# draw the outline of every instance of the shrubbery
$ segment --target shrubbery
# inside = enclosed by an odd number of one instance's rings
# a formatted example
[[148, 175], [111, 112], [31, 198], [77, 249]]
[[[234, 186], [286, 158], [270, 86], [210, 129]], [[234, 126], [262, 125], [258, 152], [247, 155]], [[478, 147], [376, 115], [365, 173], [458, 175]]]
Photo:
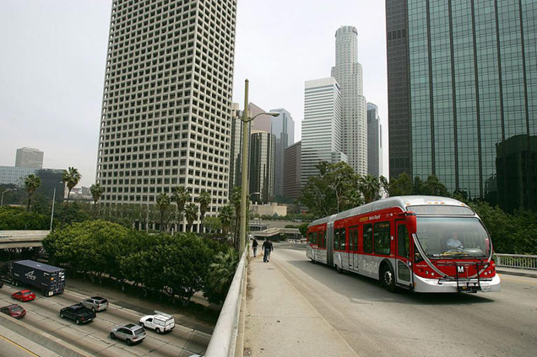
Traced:
[[50, 226], [50, 218], [44, 215], [35, 213], [28, 213], [23, 208], [17, 207], [3, 206], [5, 207], [0, 207], [0, 230], [48, 230]]
[[[111, 278], [124, 284], [128, 282], [152, 291], [162, 291], [174, 299], [179, 298], [185, 305], [189, 302], [195, 292], [204, 291], [211, 302], [221, 302], [227, 293], [238, 259], [230, 247], [210, 240], [201, 238], [191, 233], [183, 233], [174, 235], [162, 234], [150, 235], [144, 232], [133, 231], [118, 224], [98, 220], [76, 223], [51, 234], [43, 241], [43, 245], [54, 264], [62, 265], [96, 279]], [[217, 276], [214, 272], [218, 272], [218, 279], [213, 279]], [[219, 262], [226, 266], [220, 267]]]

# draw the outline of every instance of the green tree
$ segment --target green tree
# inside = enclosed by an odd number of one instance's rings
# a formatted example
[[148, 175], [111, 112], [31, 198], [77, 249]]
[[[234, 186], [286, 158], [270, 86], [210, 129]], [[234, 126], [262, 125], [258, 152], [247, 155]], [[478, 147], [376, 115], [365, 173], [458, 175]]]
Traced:
[[40, 214], [33, 212], [26, 212], [23, 208], [8, 206], [0, 207], [0, 230], [48, 230], [50, 226], [50, 217], [47, 215]]
[[103, 188], [100, 183], [95, 183], [97, 184], [93, 184], [90, 186], [90, 190], [94, 203], [94, 220], [98, 214], [98, 202], [104, 191]]
[[242, 186], [235, 186], [232, 191], [230, 199], [234, 212], [234, 244], [238, 249], [239, 239], [240, 224], [241, 206]]
[[32, 197], [37, 189], [38, 189], [41, 183], [41, 179], [37, 176], [33, 174], [31, 174], [26, 177], [24, 182], [27, 193], [28, 198], [27, 201], [27, 212], [30, 212], [31, 206]]
[[228, 205], [221, 207], [221, 208], [218, 214], [218, 217], [221, 223], [224, 235], [225, 235], [226, 239], [231, 227], [234, 216], [233, 208], [229, 205]]
[[207, 212], [208, 208], [212, 201], [210, 192], [206, 191], [201, 191], [198, 199], [199, 205], [200, 215], [200, 219], [202, 226], [202, 230], [201, 228], [200, 232], [203, 232], [204, 217], [206, 212]]
[[166, 231], [167, 221], [166, 219], [168, 211], [171, 205], [170, 198], [166, 193], [161, 193], [157, 196], [156, 203], [157, 207], [160, 214], [159, 224], [160, 228], [160, 231]]
[[[213, 255], [211, 251], [201, 239], [193, 234], [186, 233], [171, 237], [174, 244], [169, 244], [164, 247], [162, 256], [167, 258], [163, 265], [164, 269], [162, 276], [172, 297], [179, 296], [183, 304], [187, 305], [195, 292], [201, 291], [207, 278], [209, 266]], [[188, 211], [188, 205], [185, 209]]]
[[77, 169], [73, 167], [69, 167], [68, 170], [64, 170], [62, 176], [63, 182], [67, 185], [68, 191], [68, 196], [66, 202], [67, 206], [69, 204], [70, 196], [70, 194], [72, 190], [79, 182], [82, 177], [82, 176], [78, 171]]
[[185, 214], [188, 224], [188, 231], [191, 231], [194, 222], [198, 217], [198, 210], [197, 206], [193, 203], [189, 203], [189, 204], [185, 206]]
[[182, 221], [186, 203], [190, 202], [191, 201], [191, 197], [189, 191], [183, 186], [177, 186], [174, 190], [173, 195], [173, 199], [177, 206], [178, 215], [179, 217], [178, 221]]
[[209, 233], [216, 232], [217, 232], [222, 228], [222, 224], [219, 218], [215, 217], [206, 217], [203, 224]]
[[359, 177], [347, 163], [339, 162], [335, 164], [331, 164], [326, 162], [320, 162], [315, 166], [319, 171], [318, 175], [310, 177], [306, 185], [301, 191], [300, 202], [306, 205], [314, 217], [321, 217], [330, 215], [357, 206], [361, 203], [360, 191], [358, 185]]
[[396, 178], [392, 178], [389, 185], [389, 196], [391, 197], [407, 195], [412, 195], [414, 192], [413, 184], [412, 180], [409, 175], [405, 171]]
[[233, 250], [228, 248], [227, 252], [220, 252], [216, 255], [214, 257], [213, 263], [210, 264], [204, 289], [204, 296], [212, 303], [218, 304], [224, 302], [235, 273], [238, 261], [238, 254]]
[[436, 196], [449, 197], [451, 196], [449, 192], [444, 184], [440, 182], [436, 175], [432, 174], [430, 175], [429, 175], [425, 183], [424, 182], [424, 187], [425, 189], [423, 194]]
[[378, 179], [375, 176], [367, 174], [369, 175], [362, 176], [359, 181], [359, 187], [362, 194], [365, 200], [365, 203], [369, 203], [374, 201], [379, 194], [380, 188], [380, 184]]

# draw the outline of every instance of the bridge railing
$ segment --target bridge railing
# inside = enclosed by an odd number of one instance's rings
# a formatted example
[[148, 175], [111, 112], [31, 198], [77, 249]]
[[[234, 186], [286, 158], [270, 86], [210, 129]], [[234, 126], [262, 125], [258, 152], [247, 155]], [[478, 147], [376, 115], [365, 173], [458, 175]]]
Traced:
[[496, 266], [500, 267], [504, 267], [526, 269], [532, 269], [537, 270], [537, 255], [527, 255], [505, 254], [495, 254], [495, 260]]
[[206, 357], [228, 357], [235, 356], [235, 351], [239, 329], [239, 320], [242, 296], [245, 294], [244, 288], [245, 270], [248, 251], [247, 249], [243, 254], [239, 263], [217, 322], [205, 354]]

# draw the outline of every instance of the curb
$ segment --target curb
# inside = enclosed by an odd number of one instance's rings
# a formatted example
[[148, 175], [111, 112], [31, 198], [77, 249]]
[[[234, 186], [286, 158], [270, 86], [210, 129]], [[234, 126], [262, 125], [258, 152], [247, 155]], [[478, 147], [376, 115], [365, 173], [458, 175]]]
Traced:
[[496, 271], [501, 274], [517, 276], [521, 276], [526, 277], [533, 278], [537, 279], [537, 272], [533, 273], [532, 271], [531, 273], [523, 270], [519, 271], [508, 270], [504, 270], [500, 268], [496, 267]]

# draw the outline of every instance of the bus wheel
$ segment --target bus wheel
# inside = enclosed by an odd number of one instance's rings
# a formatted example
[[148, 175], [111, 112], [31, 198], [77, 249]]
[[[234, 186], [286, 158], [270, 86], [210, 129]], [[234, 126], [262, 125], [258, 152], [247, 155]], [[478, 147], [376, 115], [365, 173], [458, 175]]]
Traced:
[[343, 271], [338, 265], [334, 266], [336, 267], [336, 271], [340, 274], [344, 273], [343, 272]]
[[395, 282], [395, 277], [393, 271], [393, 270], [390, 265], [386, 264], [382, 269], [381, 274], [381, 285], [388, 291], [393, 293], [396, 289]]

